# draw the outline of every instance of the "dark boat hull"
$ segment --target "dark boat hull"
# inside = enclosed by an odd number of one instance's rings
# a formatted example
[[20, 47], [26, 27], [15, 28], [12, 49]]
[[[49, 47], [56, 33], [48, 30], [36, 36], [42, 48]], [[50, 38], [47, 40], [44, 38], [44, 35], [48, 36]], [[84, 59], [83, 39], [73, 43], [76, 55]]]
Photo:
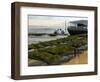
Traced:
[[86, 34], [88, 32], [85, 30], [68, 30], [69, 34], [72, 35], [82, 34]]
[[87, 28], [81, 27], [75, 27], [69, 26], [71, 27], [67, 27], [69, 28], [67, 29], [70, 35], [74, 35], [81, 34], [86, 34], [87, 32]]

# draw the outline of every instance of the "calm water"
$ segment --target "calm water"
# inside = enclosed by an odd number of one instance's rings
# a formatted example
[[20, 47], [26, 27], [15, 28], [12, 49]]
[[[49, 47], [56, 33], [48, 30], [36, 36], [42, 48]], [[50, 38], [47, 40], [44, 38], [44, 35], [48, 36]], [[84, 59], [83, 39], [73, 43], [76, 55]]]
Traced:
[[[30, 35], [28, 37], [28, 44], [37, 43], [46, 41], [55, 40], [61, 38], [67, 37], [67, 35], [62, 35], [52, 36], [44, 35], [40, 36]], [[65, 30], [65, 28], [63, 27], [53, 27], [55, 28], [51, 27], [53, 28], [47, 27], [40, 27], [42, 26], [34, 27], [36, 26], [32, 27], [34, 26], [28, 28], [28, 33], [32, 33], [35, 34], [36, 32], [36, 34], [40, 33], [53, 34], [55, 31], [56, 30], [59, 28], [63, 29], [61, 30]], [[67, 30], [66, 33], [68, 33]]]
[[[41, 26], [29, 26], [28, 31], [28, 33], [51, 33], [49, 34], [54, 33], [55, 30], [60, 29], [65, 30], [65, 27], [53, 27]], [[68, 33], [67, 29], [66, 32], [67, 33]]]
[[28, 31], [30, 33], [52, 33], [57, 29], [49, 28], [29, 28]]
[[45, 35], [41, 36], [29, 36], [28, 39], [28, 44], [37, 43], [46, 41], [55, 40], [61, 38], [67, 37], [67, 35], [62, 35], [52, 36]]

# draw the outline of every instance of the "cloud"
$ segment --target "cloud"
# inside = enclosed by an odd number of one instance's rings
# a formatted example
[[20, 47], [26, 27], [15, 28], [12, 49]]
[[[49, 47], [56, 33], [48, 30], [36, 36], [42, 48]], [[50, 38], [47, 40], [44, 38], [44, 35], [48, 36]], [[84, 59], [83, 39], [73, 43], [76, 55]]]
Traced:
[[63, 26], [65, 25], [65, 21], [63, 20], [64, 21], [60, 20], [56, 21], [58, 20], [53, 20], [41, 19], [30, 19], [29, 22], [29, 26], [49, 26], [53, 27], [56, 26], [54, 27], [60, 26], [58, 27]]
[[65, 16], [67, 17], [63, 16], [39, 16], [32, 15], [28, 16], [28, 22], [29, 28], [33, 28], [30, 26], [38, 26], [42, 28], [45, 27], [49, 28], [48, 27], [52, 28], [56, 28], [59, 27], [64, 28], [65, 26], [65, 20], [66, 22], [66, 26], [68, 26], [70, 21], [84, 20], [87, 20], [87, 17], [73, 17], [69, 16], [71, 17]]

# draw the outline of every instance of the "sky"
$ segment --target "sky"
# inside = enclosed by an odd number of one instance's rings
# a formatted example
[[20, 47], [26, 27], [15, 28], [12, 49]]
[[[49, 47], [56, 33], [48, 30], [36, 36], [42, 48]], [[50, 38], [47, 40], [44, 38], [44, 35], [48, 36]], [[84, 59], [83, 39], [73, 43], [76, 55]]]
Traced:
[[30, 26], [41, 26], [42, 29], [44, 27], [42, 26], [54, 28], [59, 27], [65, 27], [65, 21], [66, 23], [66, 27], [70, 21], [81, 20], [87, 20], [87, 17], [73, 17], [69, 16], [71, 17], [65, 16], [67, 17], [59, 16], [43, 16], [33, 15], [29, 15], [28, 18], [28, 22], [29, 28], [33, 28]]

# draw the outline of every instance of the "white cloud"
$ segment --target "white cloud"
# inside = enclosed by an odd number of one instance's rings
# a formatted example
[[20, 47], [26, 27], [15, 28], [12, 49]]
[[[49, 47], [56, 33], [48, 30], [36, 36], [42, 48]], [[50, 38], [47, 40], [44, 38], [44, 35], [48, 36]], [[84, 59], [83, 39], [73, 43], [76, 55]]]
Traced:
[[33, 15], [29, 16], [29, 18], [28, 25], [31, 26], [41, 26], [42, 29], [43, 26], [47, 27], [45, 26], [49, 27], [48, 26], [52, 28], [53, 26], [53, 28], [62, 27], [62, 28], [65, 27], [65, 20], [66, 22], [66, 26], [68, 26], [68, 24], [70, 21], [81, 20], [87, 20], [87, 17], [71, 17], [65, 16], [67, 17], [63, 17], [59, 16], [61, 17], [57, 16], [33, 16], [35, 15], [31, 16]]

